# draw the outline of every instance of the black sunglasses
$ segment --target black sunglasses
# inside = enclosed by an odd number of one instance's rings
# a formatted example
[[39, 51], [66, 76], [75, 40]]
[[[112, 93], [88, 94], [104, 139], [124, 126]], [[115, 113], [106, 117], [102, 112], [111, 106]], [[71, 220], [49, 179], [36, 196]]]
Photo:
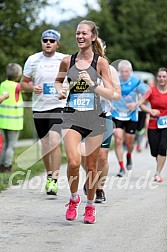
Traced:
[[42, 39], [43, 43], [47, 43], [49, 41], [51, 43], [55, 43], [56, 40], [52, 39]]

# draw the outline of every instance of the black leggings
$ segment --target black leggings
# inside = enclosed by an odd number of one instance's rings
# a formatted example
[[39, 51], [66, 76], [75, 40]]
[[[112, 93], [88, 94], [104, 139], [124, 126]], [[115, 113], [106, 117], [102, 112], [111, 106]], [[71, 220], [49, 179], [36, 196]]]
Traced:
[[151, 155], [155, 157], [157, 157], [159, 155], [163, 156], [167, 156], [167, 128], [163, 128], [165, 129], [148, 129], [148, 135], [149, 143], [151, 151]]

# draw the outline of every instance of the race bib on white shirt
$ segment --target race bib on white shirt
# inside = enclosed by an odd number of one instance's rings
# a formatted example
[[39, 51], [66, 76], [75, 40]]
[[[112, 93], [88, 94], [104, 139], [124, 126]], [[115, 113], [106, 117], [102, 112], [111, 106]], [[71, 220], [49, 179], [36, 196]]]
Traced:
[[57, 91], [53, 83], [43, 83], [43, 94], [49, 96], [58, 94], [57, 93]]
[[35, 95], [33, 92], [32, 101], [32, 110], [35, 111], [42, 111], [49, 110], [53, 109], [57, 107], [64, 107], [66, 104], [66, 99], [61, 99], [63, 100], [58, 99], [58, 94], [54, 86], [54, 82], [56, 77], [59, 70], [60, 63], [61, 61], [66, 55], [57, 52], [51, 57], [47, 57], [42, 53], [44, 52], [40, 52], [30, 56], [27, 60], [24, 67], [24, 75], [32, 79], [34, 85], [39, 86], [43, 86], [43, 93], [40, 95]]

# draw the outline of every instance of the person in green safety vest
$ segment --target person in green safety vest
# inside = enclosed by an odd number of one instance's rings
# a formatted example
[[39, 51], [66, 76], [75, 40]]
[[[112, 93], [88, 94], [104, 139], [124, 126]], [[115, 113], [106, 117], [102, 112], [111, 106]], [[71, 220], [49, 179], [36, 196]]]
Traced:
[[8, 98], [1, 102], [0, 107], [0, 127], [3, 131], [4, 139], [4, 143], [2, 153], [0, 157], [0, 172], [4, 172], [11, 171], [12, 167], [12, 163], [13, 159], [14, 151], [15, 146], [18, 140], [20, 131], [23, 129], [23, 100], [19, 81], [22, 75], [22, 68], [19, 64], [15, 63], [9, 63], [6, 68], [6, 75], [7, 79], [0, 84], [0, 95], [1, 97], [4, 93], [8, 93]]

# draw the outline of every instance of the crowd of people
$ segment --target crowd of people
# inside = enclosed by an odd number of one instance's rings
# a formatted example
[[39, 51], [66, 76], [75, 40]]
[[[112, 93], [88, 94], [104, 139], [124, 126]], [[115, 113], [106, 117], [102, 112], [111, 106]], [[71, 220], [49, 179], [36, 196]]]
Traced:
[[[108, 155], [113, 134], [114, 148], [120, 170], [117, 176], [122, 177], [132, 168], [135, 139], [137, 142], [137, 151], [141, 151], [140, 146], [144, 128], [146, 128], [151, 155], [156, 158], [157, 165], [154, 182], [163, 182], [161, 172], [165, 164], [167, 151], [167, 69], [163, 67], [158, 69], [156, 86], [151, 87], [134, 76], [131, 62], [127, 60], [119, 60], [118, 71], [110, 65], [105, 53], [103, 41], [99, 38], [96, 24], [88, 20], [83, 20], [77, 25], [75, 38], [78, 46], [78, 52], [68, 55], [58, 52], [61, 36], [56, 30], [50, 29], [43, 32], [41, 38], [42, 51], [29, 56], [26, 61], [22, 73], [22, 67], [16, 63], [9, 63], [6, 70], [7, 79], [0, 84], [0, 128], [3, 132], [4, 138], [3, 150], [0, 159], [0, 172], [11, 172], [15, 145], [18, 140], [20, 131], [23, 127], [23, 106], [22, 91], [32, 93], [32, 107], [34, 124], [41, 143], [43, 161], [47, 174], [45, 190], [48, 195], [58, 195], [58, 179], [62, 156], [60, 148], [60, 142], [62, 137], [67, 160], [67, 175], [71, 197], [66, 205], [66, 220], [73, 221], [78, 217], [78, 208], [82, 200], [78, 193], [79, 173], [81, 165], [86, 173], [86, 179], [84, 185], [84, 191], [87, 198], [83, 222], [90, 224], [96, 223], [96, 210], [95, 203], [106, 203], [106, 197], [103, 189], [109, 168]], [[126, 166], [124, 162], [124, 154], [126, 150]]]

